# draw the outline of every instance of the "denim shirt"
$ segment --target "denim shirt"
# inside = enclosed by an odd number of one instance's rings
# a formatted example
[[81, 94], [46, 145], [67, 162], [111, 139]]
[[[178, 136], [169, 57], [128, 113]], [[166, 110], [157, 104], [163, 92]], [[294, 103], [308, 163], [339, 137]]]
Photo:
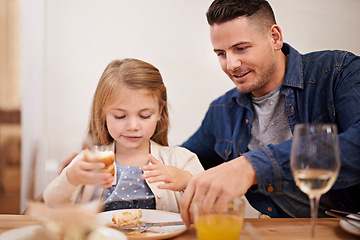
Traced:
[[[345, 51], [323, 51], [310, 53], [303, 55], [284, 42], [282, 51], [287, 57], [287, 66], [284, 80], [280, 92], [286, 97], [286, 111], [291, 132], [297, 123], [335, 123], [338, 129], [341, 157], [341, 170], [337, 180], [332, 189], [320, 199], [319, 216], [324, 216], [324, 211], [330, 208], [334, 208], [351, 211], [360, 211], [360, 57]], [[234, 88], [212, 102], [200, 127], [182, 146], [197, 154], [205, 169], [226, 162], [243, 155], [250, 161], [256, 173], [258, 184], [249, 189], [246, 196], [252, 206], [261, 212], [272, 217], [310, 217], [309, 199], [295, 186], [290, 167], [290, 152], [292, 139], [276, 145], [271, 145], [251, 151], [246, 150], [250, 139], [250, 133], [253, 111], [249, 94], [241, 94]]]

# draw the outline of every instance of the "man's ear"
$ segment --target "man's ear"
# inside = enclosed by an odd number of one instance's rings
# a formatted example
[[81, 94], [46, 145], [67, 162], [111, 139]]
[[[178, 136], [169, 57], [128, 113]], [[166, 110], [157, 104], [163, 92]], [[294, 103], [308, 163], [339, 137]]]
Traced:
[[276, 50], [281, 50], [281, 49], [283, 45], [283, 40], [281, 28], [278, 25], [274, 24], [271, 28], [271, 35], [275, 51]]

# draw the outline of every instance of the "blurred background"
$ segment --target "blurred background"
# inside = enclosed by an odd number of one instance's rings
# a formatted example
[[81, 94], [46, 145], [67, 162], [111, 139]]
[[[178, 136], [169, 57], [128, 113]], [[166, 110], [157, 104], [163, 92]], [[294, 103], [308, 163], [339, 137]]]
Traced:
[[[25, 209], [27, 200], [39, 195], [45, 187], [57, 174], [59, 162], [72, 152], [78, 152], [86, 132], [92, 96], [102, 72], [111, 60], [125, 58], [138, 58], [154, 65], [160, 70], [168, 90], [168, 94], [171, 125], [169, 135], [170, 145], [178, 145], [185, 141], [199, 126], [210, 102], [234, 86], [222, 71], [212, 50], [205, 14], [212, 0], [77, 0], [0, 0], [0, 213], [20, 213]], [[337, 49], [348, 50], [360, 56], [360, 17], [358, 13], [360, 0], [270, 0], [278, 22], [283, 32], [284, 40], [302, 53], [325, 49]], [[249, 210], [246, 217], [257, 217], [257, 212]]]

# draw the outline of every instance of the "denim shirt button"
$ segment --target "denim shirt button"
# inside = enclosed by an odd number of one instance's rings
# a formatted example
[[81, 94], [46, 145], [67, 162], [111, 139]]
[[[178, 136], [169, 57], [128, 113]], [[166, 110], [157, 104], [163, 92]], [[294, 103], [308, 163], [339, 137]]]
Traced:
[[245, 121], [246, 125], [250, 122], [249, 121], [247, 118]]
[[268, 212], [272, 212], [272, 208], [270, 207], [268, 207], [267, 210]]
[[270, 193], [272, 193], [274, 190], [273, 186], [271, 186], [271, 183], [267, 188], [267, 192]]

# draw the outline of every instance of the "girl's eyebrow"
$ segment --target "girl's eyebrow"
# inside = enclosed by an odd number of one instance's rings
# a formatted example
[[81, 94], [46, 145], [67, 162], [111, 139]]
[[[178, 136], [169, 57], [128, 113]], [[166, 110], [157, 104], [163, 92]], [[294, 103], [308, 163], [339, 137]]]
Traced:
[[[152, 111], [156, 109], [154, 108], [143, 108], [145, 109], [140, 109], [140, 113], [142, 111]], [[126, 110], [121, 108], [112, 108], [109, 110], [121, 111], [126, 112]]]
[[124, 109], [118, 108], [110, 108], [110, 110], [121, 111], [126, 111]]

